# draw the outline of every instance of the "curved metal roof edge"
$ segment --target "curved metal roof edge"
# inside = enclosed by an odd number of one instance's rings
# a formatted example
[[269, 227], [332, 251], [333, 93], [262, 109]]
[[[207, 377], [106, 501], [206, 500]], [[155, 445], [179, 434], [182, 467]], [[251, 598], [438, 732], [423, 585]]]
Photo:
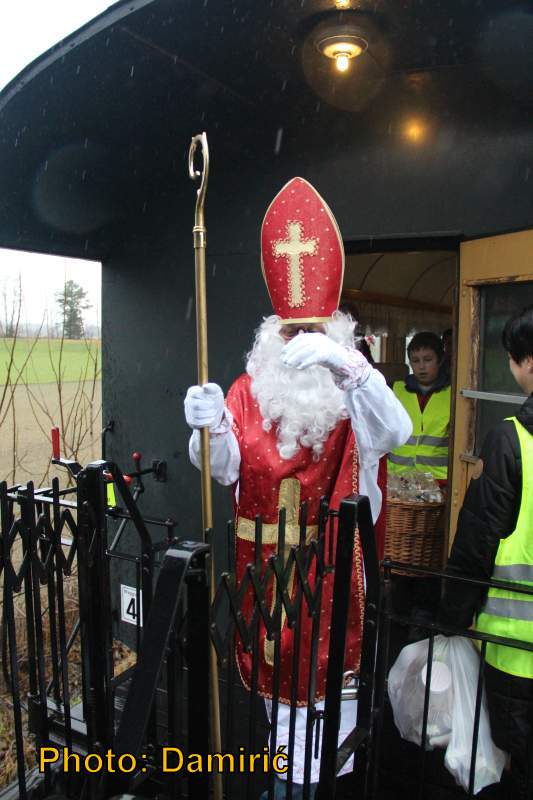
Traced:
[[118, 0], [118, 1], [84, 25], [63, 39], [39, 56], [13, 78], [0, 92], [0, 113], [10, 101], [36, 77], [59, 59], [102, 31], [142, 8], [156, 2], [156, 0]]

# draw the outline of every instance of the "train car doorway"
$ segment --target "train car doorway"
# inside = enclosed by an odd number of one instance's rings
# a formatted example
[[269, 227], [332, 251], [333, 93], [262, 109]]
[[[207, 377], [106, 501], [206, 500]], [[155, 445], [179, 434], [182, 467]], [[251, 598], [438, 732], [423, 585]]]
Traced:
[[[430, 331], [441, 338], [445, 332], [456, 330], [456, 289], [458, 278], [458, 239], [454, 237], [434, 237], [425, 239], [373, 240], [371, 252], [363, 250], [364, 243], [353, 242], [345, 244], [347, 255], [342, 297], [344, 308], [350, 311], [358, 322], [358, 334], [365, 337], [377, 369], [382, 372], [390, 386], [406, 378], [409, 372], [407, 346], [413, 335], [423, 331]], [[432, 546], [436, 550], [422, 559], [425, 566], [441, 566], [448, 539], [446, 521], [449, 517], [449, 493], [442, 486], [447, 509], [439, 524], [439, 544], [435, 541]], [[453, 429], [454, 409], [454, 383], [455, 359], [452, 334], [451, 362], [448, 366], [452, 383], [450, 425], [450, 435]], [[389, 530], [397, 525], [388, 519], [389, 534], [385, 548], [390, 556], [396, 554]], [[413, 546], [418, 550], [422, 538], [413, 530]], [[405, 479], [414, 483], [420, 474], [417, 469]], [[409, 552], [405, 558], [410, 560], [415, 556]], [[390, 503], [386, 514], [391, 514], [392, 507]], [[448, 467], [453, 463], [449, 452]]]

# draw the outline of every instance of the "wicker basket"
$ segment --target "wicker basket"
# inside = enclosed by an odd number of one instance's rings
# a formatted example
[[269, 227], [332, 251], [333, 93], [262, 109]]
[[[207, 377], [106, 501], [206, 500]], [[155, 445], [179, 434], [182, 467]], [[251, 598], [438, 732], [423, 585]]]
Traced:
[[443, 560], [443, 550], [445, 507], [445, 503], [428, 503], [408, 502], [391, 499], [387, 501], [386, 516], [387, 527], [384, 554], [395, 561], [400, 561], [422, 567], [441, 569]]

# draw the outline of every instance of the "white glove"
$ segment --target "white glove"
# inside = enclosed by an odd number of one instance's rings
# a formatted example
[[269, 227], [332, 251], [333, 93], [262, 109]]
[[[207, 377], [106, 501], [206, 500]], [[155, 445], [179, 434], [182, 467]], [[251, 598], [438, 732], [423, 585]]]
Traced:
[[221, 388], [216, 383], [208, 383], [202, 386], [191, 386], [188, 390], [184, 402], [185, 417], [188, 424], [191, 428], [196, 429], [207, 427], [212, 430], [220, 426], [224, 415], [224, 396]]
[[347, 359], [347, 353], [346, 349], [323, 333], [317, 332], [313, 333], [300, 333], [282, 348], [281, 359], [285, 365], [298, 369], [304, 369], [311, 366], [320, 365], [335, 370], [344, 365]]
[[330, 369], [340, 388], [347, 389], [361, 385], [368, 377], [372, 368], [363, 354], [352, 348], [344, 347], [323, 333], [318, 332], [314, 333], [301, 333], [285, 345], [281, 352], [281, 361], [287, 366], [299, 369], [305, 369], [315, 365], [319, 365]]

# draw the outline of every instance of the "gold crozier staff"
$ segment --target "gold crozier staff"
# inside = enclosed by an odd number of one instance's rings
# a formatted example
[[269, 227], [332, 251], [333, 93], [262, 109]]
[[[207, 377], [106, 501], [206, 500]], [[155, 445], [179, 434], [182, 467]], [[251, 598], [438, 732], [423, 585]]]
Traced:
[[[195, 260], [196, 312], [197, 338], [197, 359], [198, 385], [205, 385], [208, 381], [208, 355], [206, 289], [205, 264], [206, 232], [204, 213], [204, 207], [209, 171], [209, 155], [206, 132], [192, 137], [189, 153], [189, 175], [192, 180], [201, 179], [197, 195], [193, 233]], [[208, 426], [200, 429], [201, 439], [201, 471], [202, 513], [204, 542], [206, 537], [206, 531], [211, 531], [213, 526], [212, 511], [211, 479], [209, 433]], [[219, 692], [218, 683], [218, 673], [215, 648], [211, 642], [210, 651], [210, 687], [211, 691], [210, 716], [211, 751], [221, 753]], [[214, 800], [223, 800], [222, 777], [220, 773], [214, 773]], [[202, 172], [195, 170], [194, 163], [195, 152], [200, 143], [203, 159]], [[213, 602], [215, 588], [214, 560], [211, 556], [210, 598]]]

